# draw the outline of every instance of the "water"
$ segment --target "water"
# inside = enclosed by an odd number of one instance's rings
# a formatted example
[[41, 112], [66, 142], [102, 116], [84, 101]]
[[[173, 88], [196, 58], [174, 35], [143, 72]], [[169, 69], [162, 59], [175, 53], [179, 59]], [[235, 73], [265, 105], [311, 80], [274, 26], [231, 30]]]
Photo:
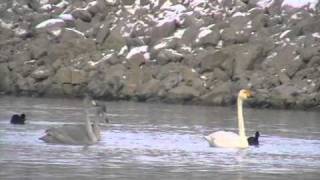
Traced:
[[[37, 180], [66, 179], [70, 180], [89, 179], [134, 179], [139, 180], [160, 179], [174, 179], [178, 180], [195, 179], [235, 179], [239, 180], [252, 179], [319, 179], [320, 157], [320, 112], [265, 110], [245, 109], [245, 121], [248, 135], [253, 135], [257, 129], [262, 133], [259, 147], [251, 147], [245, 150], [213, 148], [203, 139], [203, 135], [222, 129], [236, 131], [235, 107], [226, 108], [218, 107], [190, 106], [120, 102], [108, 102], [108, 111], [111, 123], [102, 126], [102, 141], [95, 145], [89, 147], [64, 145], [49, 145], [37, 139], [43, 135], [46, 128], [53, 126], [59, 126], [65, 123], [74, 124], [81, 123], [83, 118], [82, 101], [74, 99], [18, 98], [9, 97], [0, 97], [0, 179], [20, 180], [24, 179]], [[18, 112], [25, 112], [29, 122], [25, 125], [12, 125], [8, 123], [10, 116]]]

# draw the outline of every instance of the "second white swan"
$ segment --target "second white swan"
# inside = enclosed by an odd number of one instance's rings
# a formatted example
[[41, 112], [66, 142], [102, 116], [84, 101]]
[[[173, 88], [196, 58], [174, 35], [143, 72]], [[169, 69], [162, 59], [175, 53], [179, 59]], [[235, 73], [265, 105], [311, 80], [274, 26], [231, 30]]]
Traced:
[[222, 131], [218, 131], [211, 134], [207, 136], [205, 136], [205, 138], [209, 143], [212, 146], [228, 148], [246, 148], [249, 146], [247, 138], [245, 132], [244, 120], [243, 115], [243, 101], [251, 97], [252, 97], [252, 92], [249, 90], [244, 89], [239, 92], [237, 100], [238, 121], [239, 134], [233, 133], [235, 132]]

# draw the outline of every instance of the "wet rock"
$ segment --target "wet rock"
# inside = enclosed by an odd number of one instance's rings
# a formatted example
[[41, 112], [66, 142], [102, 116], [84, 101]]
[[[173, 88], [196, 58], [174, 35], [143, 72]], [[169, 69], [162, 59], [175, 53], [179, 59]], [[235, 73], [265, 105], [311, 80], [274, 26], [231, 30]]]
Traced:
[[275, 93], [277, 98], [281, 99], [285, 99], [286, 101], [291, 103], [295, 101], [295, 97], [299, 94], [299, 89], [292, 85], [281, 85], [279, 86], [275, 88], [274, 87], [273, 93]]
[[232, 102], [232, 98], [231, 94], [232, 94], [231, 88], [232, 90], [232, 86], [231, 82], [227, 81], [228, 82], [221, 82], [214, 85], [209, 92], [205, 94], [200, 97], [203, 102], [209, 104], [221, 105], [225, 104], [229, 104]]
[[172, 89], [168, 92], [168, 98], [172, 100], [182, 100], [184, 101], [188, 100], [192, 100], [192, 98], [197, 97], [201, 94], [198, 91], [191, 87], [189, 86], [181, 85]]
[[162, 83], [158, 80], [156, 79], [152, 79], [150, 80], [138, 87], [136, 94], [140, 100], [146, 100], [151, 98], [156, 97], [158, 96], [158, 92], [160, 88], [161, 84]]
[[0, 91], [4, 92], [8, 92], [12, 91], [12, 86], [13, 82], [10, 77], [10, 73], [8, 67], [3, 64], [0, 64]]

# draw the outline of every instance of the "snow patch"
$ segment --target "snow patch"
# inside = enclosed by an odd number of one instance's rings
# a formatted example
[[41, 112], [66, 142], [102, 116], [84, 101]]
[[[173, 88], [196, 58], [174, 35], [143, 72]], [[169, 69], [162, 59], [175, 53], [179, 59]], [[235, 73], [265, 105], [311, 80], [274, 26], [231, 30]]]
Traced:
[[148, 46], [139, 46], [141, 47], [136, 47], [132, 48], [128, 54], [127, 54], [126, 58], [129, 59], [133, 56], [140, 53], [146, 53], [148, 48]]
[[36, 26], [36, 29], [46, 28], [50, 27], [55, 26], [59, 27], [64, 26], [65, 23], [64, 20], [60, 19], [49, 19], [47, 20], [46, 20], [40, 23]]
[[291, 32], [291, 30], [288, 30], [284, 31], [284, 32], [280, 34], [279, 38], [281, 39], [285, 37], [287, 34]]
[[237, 12], [233, 14], [232, 17], [242, 17], [250, 15], [248, 14], [250, 13]]
[[316, 5], [318, 2], [318, 0], [284, 0], [282, 3], [282, 7], [287, 6], [295, 8], [300, 8], [304, 7], [308, 8], [315, 9]]
[[211, 31], [213, 30], [208, 29], [204, 29], [206, 30], [201, 31], [198, 36], [199, 39], [204, 37], [213, 32]]
[[13, 26], [13, 24], [12, 23], [8, 23], [4, 22], [1, 18], [0, 20], [0, 26], [7, 29], [11, 29]]
[[317, 33], [313, 33], [312, 36], [316, 38], [320, 38], [320, 33], [316, 32]]
[[61, 14], [58, 16], [61, 20], [62, 19], [66, 21], [74, 21], [75, 20], [73, 16], [70, 14]]

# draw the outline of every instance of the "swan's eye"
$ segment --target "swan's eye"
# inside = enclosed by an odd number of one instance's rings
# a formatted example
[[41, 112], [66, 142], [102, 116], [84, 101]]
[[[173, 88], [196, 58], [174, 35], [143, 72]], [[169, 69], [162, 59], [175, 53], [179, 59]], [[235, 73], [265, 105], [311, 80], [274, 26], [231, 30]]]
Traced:
[[247, 98], [254, 96], [252, 95], [254, 94], [250, 91], [248, 90], [247, 89], [244, 93]]

